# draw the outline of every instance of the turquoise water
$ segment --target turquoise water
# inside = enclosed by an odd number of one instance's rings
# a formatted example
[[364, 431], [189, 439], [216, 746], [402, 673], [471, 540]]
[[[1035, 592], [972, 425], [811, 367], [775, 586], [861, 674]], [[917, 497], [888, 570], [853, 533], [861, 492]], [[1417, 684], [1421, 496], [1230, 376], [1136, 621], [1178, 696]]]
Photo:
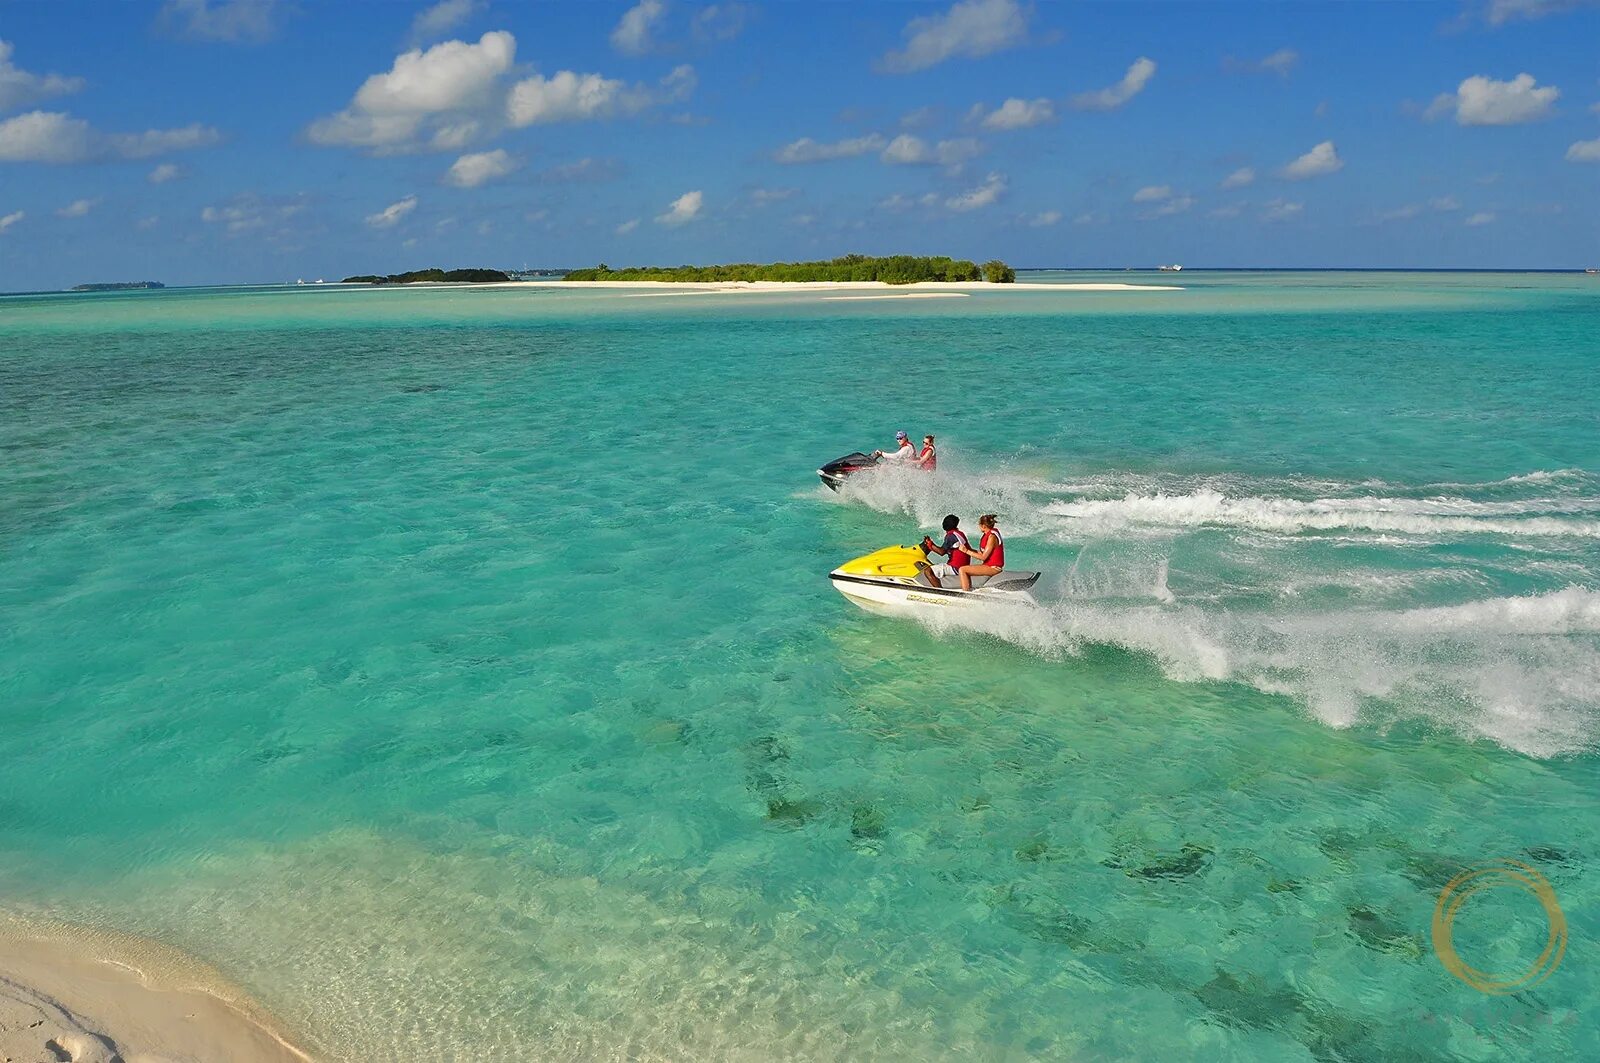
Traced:
[[[961, 299], [840, 301], [810, 293], [670, 296], [554, 290], [217, 290], [0, 298], [0, 694], [7, 751], [0, 792], [0, 902], [11, 908], [142, 933], [201, 954], [338, 1058], [1540, 1059], [1600, 1057], [1600, 914], [1600, 284], [1581, 275], [1183, 274], [1179, 293], [994, 292]], [[839, 561], [930, 529], [946, 511], [1000, 513], [1013, 565], [1043, 570], [1039, 612], [953, 627], [868, 616], [838, 597], [824, 576]], [[1500, 857], [1533, 865], [1551, 881], [1571, 927], [1565, 962], [1532, 991], [1486, 997], [1446, 973], [1429, 944], [1434, 898], [1458, 870]], [[1515, 974], [1542, 948], [1547, 921], [1533, 898], [1502, 890], [1475, 898], [1456, 921], [1455, 946], [1476, 967]], [[830, 496], [811, 470], [901, 429], [940, 436], [938, 477], [882, 476]]]

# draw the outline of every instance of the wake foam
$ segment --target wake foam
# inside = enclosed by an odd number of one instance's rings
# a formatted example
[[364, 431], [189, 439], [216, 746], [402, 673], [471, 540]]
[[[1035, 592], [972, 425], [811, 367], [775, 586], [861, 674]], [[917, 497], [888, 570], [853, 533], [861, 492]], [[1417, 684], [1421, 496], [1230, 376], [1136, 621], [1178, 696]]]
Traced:
[[1300, 701], [1321, 721], [1338, 728], [1365, 722], [1381, 726], [1403, 716], [1423, 716], [1465, 737], [1486, 737], [1508, 748], [1539, 758], [1594, 751], [1600, 724], [1600, 593], [1572, 587], [1541, 595], [1491, 599], [1453, 607], [1245, 615], [1190, 606], [1123, 605], [1068, 599], [1045, 604], [1034, 610], [950, 611], [925, 618], [924, 624], [937, 632], [955, 627], [987, 633], [1047, 658], [1079, 655], [1090, 645], [1109, 645], [1152, 658], [1168, 678], [1181, 682], [1230, 681]]

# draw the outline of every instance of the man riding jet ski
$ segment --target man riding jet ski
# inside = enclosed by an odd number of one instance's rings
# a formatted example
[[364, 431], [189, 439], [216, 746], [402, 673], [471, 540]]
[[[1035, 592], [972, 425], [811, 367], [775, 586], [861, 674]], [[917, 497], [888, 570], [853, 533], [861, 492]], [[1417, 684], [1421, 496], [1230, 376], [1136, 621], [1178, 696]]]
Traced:
[[938, 465], [933, 435], [925, 436], [920, 452], [915, 448], [904, 429], [895, 434], [895, 449], [891, 451], [874, 451], [870, 454], [854, 452], [827, 463], [817, 471], [821, 481], [836, 492], [847, 477], [877, 467], [881, 464], [918, 468], [924, 471], [934, 471]]
[[[984, 564], [972, 564], [979, 559], [967, 554], [972, 548], [955, 528], [955, 517], [946, 517], [946, 537], [942, 546], [925, 537], [919, 546], [890, 546], [845, 563], [829, 574], [834, 588], [859, 607], [871, 611], [902, 613], [950, 608], [968, 608], [988, 604], [1011, 605], [1037, 605], [1029, 591], [1040, 578], [1040, 573], [1005, 570], [1003, 555], [988, 538], [991, 533], [997, 536], [992, 518], [986, 515]], [[951, 564], [928, 565], [929, 552], [945, 553], [962, 564], [952, 571]], [[951, 545], [950, 534], [959, 536], [958, 545]]]

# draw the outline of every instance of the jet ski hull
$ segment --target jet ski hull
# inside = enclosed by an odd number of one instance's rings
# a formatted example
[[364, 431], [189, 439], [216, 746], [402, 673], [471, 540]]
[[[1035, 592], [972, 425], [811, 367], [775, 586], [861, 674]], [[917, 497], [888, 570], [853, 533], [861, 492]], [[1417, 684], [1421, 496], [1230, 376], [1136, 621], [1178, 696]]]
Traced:
[[919, 547], [896, 546], [883, 549], [846, 563], [829, 574], [830, 581], [840, 594], [857, 606], [869, 611], [899, 615], [922, 614], [978, 608], [1032, 606], [1037, 604], [1029, 591], [1039, 578], [1039, 573], [1007, 570], [993, 577], [979, 577], [980, 584], [971, 591], [962, 591], [957, 580], [948, 578], [949, 586], [931, 587], [920, 576], [916, 563], [925, 559], [926, 551]]
[[860, 452], [854, 452], [829, 462], [817, 470], [821, 482], [832, 490], [837, 491], [846, 479], [853, 475], [876, 467], [877, 463], [871, 456]]

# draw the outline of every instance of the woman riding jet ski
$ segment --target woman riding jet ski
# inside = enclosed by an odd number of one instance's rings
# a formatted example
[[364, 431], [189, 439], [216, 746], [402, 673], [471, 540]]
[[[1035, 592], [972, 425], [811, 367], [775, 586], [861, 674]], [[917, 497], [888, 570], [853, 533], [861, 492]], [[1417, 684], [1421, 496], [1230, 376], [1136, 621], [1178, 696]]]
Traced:
[[916, 449], [902, 429], [895, 434], [895, 451], [875, 451], [870, 454], [854, 452], [834, 460], [819, 468], [818, 474], [823, 484], [836, 491], [849, 476], [886, 464], [913, 467], [926, 471], [934, 471], [938, 465], [933, 435], [925, 436], [921, 451]]
[[[918, 546], [890, 546], [845, 563], [829, 574], [834, 588], [859, 607], [872, 611], [903, 614], [921, 611], [994, 605], [1037, 605], [1029, 590], [1037, 583], [1041, 573], [1003, 569], [1003, 555], [998, 566], [990, 549], [989, 566], [962, 565], [972, 590], [961, 590], [961, 573], [941, 574], [947, 566], [930, 567], [926, 560], [931, 550], [939, 548], [926, 536]], [[989, 569], [989, 574], [972, 573], [971, 568]]]

